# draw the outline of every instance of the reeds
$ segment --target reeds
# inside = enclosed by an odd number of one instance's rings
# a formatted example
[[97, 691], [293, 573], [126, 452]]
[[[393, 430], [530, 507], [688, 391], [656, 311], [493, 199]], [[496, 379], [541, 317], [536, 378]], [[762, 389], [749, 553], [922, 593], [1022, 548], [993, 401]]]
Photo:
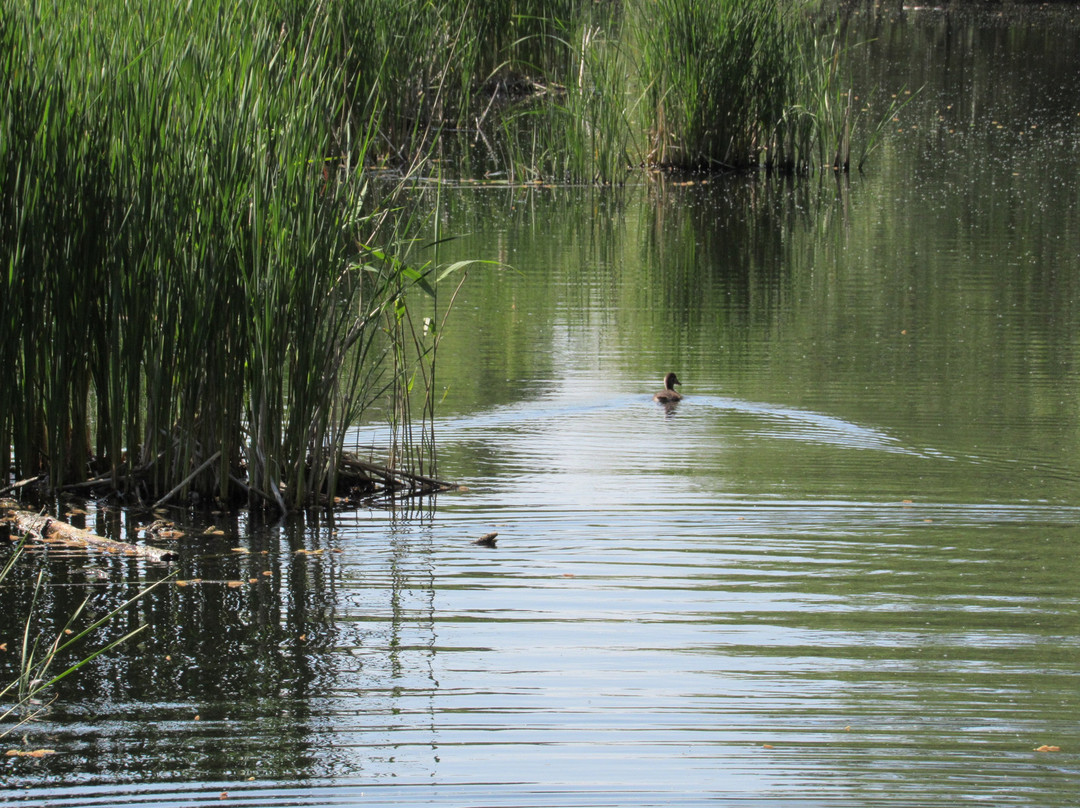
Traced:
[[457, 142], [459, 154], [480, 153], [483, 158], [458, 170], [501, 172], [515, 181], [584, 182], [610, 183], [625, 180], [629, 170], [643, 166], [696, 170], [764, 169], [799, 174], [822, 168], [848, 169], [854, 131], [850, 87], [845, 85], [841, 22], [823, 25], [801, 6], [780, 0], [630, 0], [624, 3], [587, 3], [576, 0], [497, 1], [478, 15], [466, 0], [445, 0], [426, 4], [360, 4], [366, 16], [359, 28], [370, 32], [364, 53], [377, 54], [398, 92], [383, 100], [378, 150], [403, 165], [420, 144]]
[[648, 84], [652, 160], [661, 165], [685, 169], [752, 169], [761, 167], [785, 173], [803, 173], [824, 167], [848, 171], [851, 129], [850, 87], [842, 86], [842, 52], [836, 30], [820, 32], [800, 8], [780, 0], [726, 0], [716, 3], [695, 3], [684, 0], [658, 0], [649, 6], [649, 18], [641, 23], [644, 72]]
[[[18, 672], [15, 678], [0, 686], [0, 739], [12, 733], [44, 711], [41, 698], [56, 684], [78, 671], [97, 657], [132, 639], [147, 627], [145, 623], [98, 648], [88, 652], [77, 650], [88, 638], [162, 583], [173, 578], [168, 576], [146, 587], [120, 605], [101, 615], [90, 618], [89, 624], [80, 628], [90, 601], [89, 595], [77, 606], [61, 628], [50, 635], [38, 628], [39, 602], [44, 590], [44, 569], [36, 575], [18, 649], [10, 649], [19, 654]], [[23, 537], [10, 553], [0, 570], [0, 584], [4, 581], [23, 557], [27, 539]]]
[[386, 256], [396, 237], [390, 208], [379, 204], [364, 168], [378, 128], [360, 115], [378, 94], [351, 75], [339, 20], [315, 5], [287, 8], [269, 1], [235, 4], [197, 0], [183, 7], [148, 2], [84, 4], [5, 0], [0, 18], [0, 268], [0, 362], [6, 377], [0, 391], [1, 474], [29, 477], [46, 471], [51, 489], [105, 473], [116, 487], [153, 501], [167, 492], [231, 500], [239, 493], [284, 510], [330, 494], [347, 427], [387, 384], [377, 379], [388, 344], [385, 319], [420, 276]]
[[610, 13], [581, 18], [560, 37], [550, 40], [559, 48], [558, 60], [550, 56], [548, 76], [535, 83], [532, 97], [504, 110], [501, 119], [508, 176], [567, 183], [611, 184], [625, 179], [630, 168], [642, 166], [643, 158], [635, 122], [636, 106], [631, 100], [633, 63], [626, 44], [622, 42], [615, 21]]

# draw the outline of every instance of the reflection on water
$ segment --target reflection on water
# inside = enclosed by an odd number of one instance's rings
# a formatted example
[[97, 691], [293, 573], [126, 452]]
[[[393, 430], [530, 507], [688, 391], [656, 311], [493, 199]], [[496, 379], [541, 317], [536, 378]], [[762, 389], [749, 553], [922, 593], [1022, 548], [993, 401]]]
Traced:
[[[1046, 177], [1076, 177], [1077, 106], [1047, 105], [1027, 93], [1038, 42], [1074, 81], [1078, 53], [1061, 26], [973, 22], [912, 13], [898, 21], [879, 19], [865, 73], [923, 89], [865, 177], [817, 186], [739, 180], [675, 187], [661, 181], [609, 197], [578, 190], [467, 192], [448, 203], [446, 229], [474, 234], [453, 249], [506, 261], [516, 271], [475, 273], [467, 285], [441, 347], [440, 473], [468, 488], [400, 511], [296, 515], [280, 523], [246, 515], [167, 513], [183, 529], [176, 583], [156, 590], [119, 624], [98, 631], [97, 645], [145, 620], [151, 629], [61, 684], [41, 720], [4, 739], [9, 748], [55, 748], [53, 757], [4, 759], [5, 801], [52, 805], [181, 804], [210, 800], [251, 805], [667, 805], [758, 801], [770, 805], [1073, 805], [1080, 768], [1080, 626], [1078, 510], [1077, 196]], [[49, 552], [37, 622], [55, 633], [85, 596], [98, 614], [167, 570], [128, 559]], [[2, 591], [0, 667], [13, 672], [34, 568]], [[101, 533], [138, 538], [158, 514], [95, 510], [70, 517]], [[687, 399], [668, 412], [650, 397], [665, 370], [677, 369]], [[497, 549], [471, 544], [487, 531], [499, 531]]]

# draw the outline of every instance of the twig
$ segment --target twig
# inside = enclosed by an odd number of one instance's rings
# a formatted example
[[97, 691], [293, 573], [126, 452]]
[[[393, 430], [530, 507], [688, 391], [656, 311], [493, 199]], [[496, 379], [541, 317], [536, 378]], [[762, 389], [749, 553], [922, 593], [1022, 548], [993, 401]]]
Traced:
[[38, 476], [18, 481], [3, 488], [0, 488], [0, 495], [3, 495], [44, 479], [46, 475], [38, 475]]
[[422, 475], [398, 470], [393, 470], [362, 460], [353, 454], [343, 454], [342, 465], [372, 473], [382, 478], [387, 487], [396, 487], [407, 483], [410, 487], [422, 487], [432, 490], [449, 490], [456, 487], [452, 484]]
[[152, 505], [153, 509], [163, 505], [199, 474], [215, 462], [221, 455], [221, 450], [218, 450], [181, 482]]
[[276, 505], [282, 513], [288, 513], [284, 507], [284, 503], [279, 493], [276, 499], [257, 489], [252, 487], [231, 473], [229, 479], [247, 493], [250, 501], [253, 495], [265, 499], [269, 504]]

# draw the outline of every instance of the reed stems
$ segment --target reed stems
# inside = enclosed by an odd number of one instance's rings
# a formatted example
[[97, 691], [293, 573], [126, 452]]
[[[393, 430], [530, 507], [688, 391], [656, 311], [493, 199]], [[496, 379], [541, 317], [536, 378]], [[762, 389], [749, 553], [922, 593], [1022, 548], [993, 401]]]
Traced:
[[286, 510], [330, 495], [348, 424], [372, 401], [372, 388], [363, 382], [384, 351], [381, 316], [412, 283], [400, 261], [370, 261], [372, 238], [393, 238], [393, 209], [378, 200], [365, 169], [378, 127], [358, 116], [371, 98], [348, 69], [339, 20], [317, 5], [286, 8], [268, 0], [239, 5], [198, 0], [183, 8], [153, 3], [102, 3], [90, 10], [76, 3], [3, 0], [0, 28], [2, 48], [0, 144], [0, 362], [10, 371], [0, 397], [0, 473], [23, 478], [46, 472], [52, 489], [107, 470], [117, 487], [150, 501], [180, 485], [182, 495], [231, 500], [239, 477], [250, 495]]
[[380, 99], [382, 124], [377, 149], [387, 160], [406, 164], [419, 145], [435, 142], [462, 156], [461, 172], [503, 173], [514, 181], [619, 183], [640, 166], [695, 170], [765, 169], [797, 174], [822, 169], [848, 170], [856, 120], [844, 71], [843, 21], [821, 22], [801, 5], [779, 0], [628, 0], [622, 4], [570, 0], [493, 0], [480, 15], [466, 0], [443, 0], [425, 4], [364, 4], [365, 54], [377, 54], [397, 93]]
[[[39, 602], [45, 590], [44, 572], [42, 568], [34, 578], [28, 612], [24, 619], [21, 642], [18, 648], [19, 659], [17, 676], [6, 683], [0, 682], [0, 738], [7, 736], [34, 719], [46, 709], [41, 698], [56, 684], [78, 671], [98, 656], [112, 650], [145, 630], [148, 624], [144, 623], [92, 651], [78, 650], [97, 630], [114, 620], [136, 602], [173, 576], [167, 576], [147, 586], [121, 604], [103, 615], [88, 617], [84, 615], [91, 600], [89, 596], [80, 603], [59, 630], [48, 632], [39, 627]], [[26, 541], [25, 535], [9, 554], [0, 571], [0, 584], [5, 580], [24, 556]]]

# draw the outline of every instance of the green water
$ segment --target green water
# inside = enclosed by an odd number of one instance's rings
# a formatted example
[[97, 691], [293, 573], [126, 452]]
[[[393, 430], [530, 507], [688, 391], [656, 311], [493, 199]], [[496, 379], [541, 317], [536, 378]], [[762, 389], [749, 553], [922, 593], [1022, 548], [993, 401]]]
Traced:
[[[62, 685], [41, 720], [4, 740], [11, 747], [56, 749], [54, 757], [4, 760], [5, 801], [55, 805], [182, 804], [221, 798], [247, 805], [955, 805], [1074, 806], [1080, 779], [1080, 610], [1078, 413], [1080, 30], [1069, 7], [1017, 18], [948, 16], [929, 11], [859, 21], [866, 57], [854, 87], [880, 85], [885, 95], [920, 88], [862, 175], [801, 181], [651, 177], [625, 189], [465, 187], [442, 193], [440, 261], [479, 256], [506, 264], [471, 271], [439, 345], [439, 472], [469, 488], [404, 510], [296, 516], [279, 525], [248, 516], [171, 514], [189, 533], [178, 542], [181, 585], [154, 591], [116, 633], [145, 618], [149, 631]], [[42, 617], [56, 628], [87, 593], [97, 611], [164, 571], [127, 560], [50, 554]], [[154, 515], [88, 509], [91, 528], [129, 538]], [[11, 649], [30, 598], [26, 587], [5, 589], [2, 637]], [[669, 412], [650, 401], [665, 371], [677, 371], [686, 400]], [[495, 550], [470, 543], [487, 531], [500, 532]], [[381, 441], [377, 415], [357, 441]]]

